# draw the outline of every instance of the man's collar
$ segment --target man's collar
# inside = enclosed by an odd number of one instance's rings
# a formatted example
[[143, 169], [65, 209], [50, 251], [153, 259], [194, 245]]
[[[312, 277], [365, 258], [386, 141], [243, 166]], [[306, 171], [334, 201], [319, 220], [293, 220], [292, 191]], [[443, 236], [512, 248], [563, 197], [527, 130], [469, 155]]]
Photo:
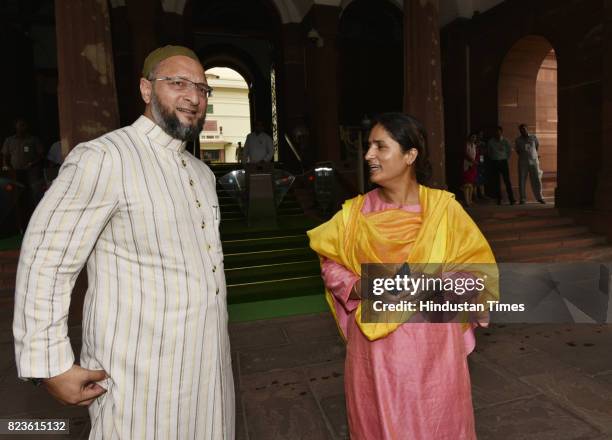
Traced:
[[136, 129], [157, 145], [178, 152], [184, 152], [186, 148], [186, 142], [172, 137], [168, 134], [157, 124], [146, 116], [142, 115], [132, 124]]

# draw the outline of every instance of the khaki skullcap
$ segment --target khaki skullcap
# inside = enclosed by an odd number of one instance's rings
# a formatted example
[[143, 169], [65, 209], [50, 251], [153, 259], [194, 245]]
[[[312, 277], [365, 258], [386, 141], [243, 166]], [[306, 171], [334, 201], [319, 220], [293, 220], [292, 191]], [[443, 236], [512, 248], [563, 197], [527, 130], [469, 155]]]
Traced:
[[147, 79], [148, 77], [155, 66], [162, 61], [173, 56], [185, 56], [191, 58], [199, 63], [200, 61], [196, 54], [192, 50], [182, 46], [167, 45], [156, 49], [149, 54], [146, 58], [143, 65], [142, 76]]

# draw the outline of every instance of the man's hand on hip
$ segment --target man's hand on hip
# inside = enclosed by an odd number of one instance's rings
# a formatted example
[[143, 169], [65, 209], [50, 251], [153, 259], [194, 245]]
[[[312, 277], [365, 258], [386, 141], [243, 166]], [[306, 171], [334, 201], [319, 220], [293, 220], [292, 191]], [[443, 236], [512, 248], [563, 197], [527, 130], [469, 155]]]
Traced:
[[59, 375], [44, 380], [44, 386], [52, 397], [64, 404], [69, 405], [88, 406], [98, 397], [107, 391], [95, 382], [108, 378], [106, 372], [102, 370], [89, 370], [74, 364], [69, 370]]

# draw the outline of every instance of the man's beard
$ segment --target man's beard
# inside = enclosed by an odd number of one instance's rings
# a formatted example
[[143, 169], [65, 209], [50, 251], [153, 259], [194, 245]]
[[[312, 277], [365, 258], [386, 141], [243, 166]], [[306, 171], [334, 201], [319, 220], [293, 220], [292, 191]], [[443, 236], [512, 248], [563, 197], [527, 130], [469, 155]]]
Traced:
[[205, 112], [202, 117], [197, 120], [194, 125], [186, 125], [180, 122], [176, 114], [163, 105], [158, 99], [154, 91], [152, 91], [151, 100], [151, 110], [154, 118], [157, 123], [167, 134], [176, 139], [187, 141], [196, 140], [202, 130], [206, 116]]

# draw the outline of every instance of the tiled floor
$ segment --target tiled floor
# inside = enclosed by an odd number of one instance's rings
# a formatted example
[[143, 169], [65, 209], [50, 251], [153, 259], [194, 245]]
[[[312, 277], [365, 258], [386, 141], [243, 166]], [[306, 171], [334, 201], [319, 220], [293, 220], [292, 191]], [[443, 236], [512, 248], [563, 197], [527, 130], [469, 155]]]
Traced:
[[[612, 438], [612, 326], [577, 325], [571, 326], [513, 326], [479, 330], [477, 349], [470, 357], [471, 376], [478, 434], [479, 439], [503, 439], [600, 440]], [[291, 439], [347, 439], [347, 431], [343, 387], [343, 368], [344, 346], [329, 314], [320, 314], [236, 324], [230, 327], [237, 391], [237, 438], [254, 440]], [[83, 409], [60, 406], [40, 390], [16, 379], [10, 330], [11, 312], [7, 310], [0, 311], [0, 418], [23, 417], [70, 418], [72, 423], [71, 435], [56, 438], [86, 439], [89, 426], [87, 412]], [[74, 327], [70, 332], [78, 349], [79, 329]], [[23, 440], [29, 436], [15, 436]]]

